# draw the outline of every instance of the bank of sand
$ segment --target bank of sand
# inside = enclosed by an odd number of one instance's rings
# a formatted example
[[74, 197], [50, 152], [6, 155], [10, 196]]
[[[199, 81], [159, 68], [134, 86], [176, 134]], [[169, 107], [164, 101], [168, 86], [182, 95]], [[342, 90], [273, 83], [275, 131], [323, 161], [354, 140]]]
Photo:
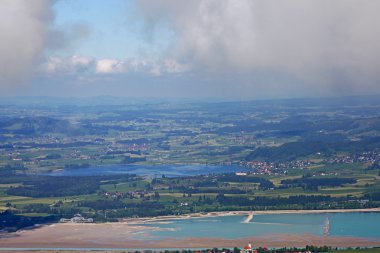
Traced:
[[183, 219], [194, 218], [217, 217], [221, 216], [244, 215], [248, 215], [244, 222], [248, 222], [253, 219], [254, 215], [267, 214], [304, 214], [327, 213], [341, 213], [364, 212], [380, 212], [380, 208], [369, 208], [367, 209], [337, 209], [315, 210], [276, 210], [254, 211], [231, 211], [219, 212], [199, 213], [195, 213], [183, 215], [178, 215], [162, 216], [142, 218], [129, 218], [121, 220], [124, 222], [139, 224], [140, 223], [154, 222], [170, 220]]
[[[211, 234], [209, 238], [202, 238], [170, 239], [156, 240], [151, 237], [149, 231], [154, 230], [159, 230], [159, 228], [142, 226], [141, 223], [163, 221], [170, 219], [186, 218], [193, 217], [207, 217], [229, 215], [241, 215], [245, 214], [249, 215], [283, 213], [309, 213], [332, 212], [339, 212], [339, 210], [315, 210], [311, 211], [277, 211], [243, 212], [228, 212], [201, 214], [195, 214], [188, 216], [175, 217], [169, 216], [146, 219], [129, 219], [122, 222], [112, 223], [82, 224], [63, 223], [47, 225], [33, 229], [23, 230], [13, 233], [4, 233], [0, 234], [0, 248], [109, 248], [125, 248], [140, 249], [159, 248], [163, 249], [172, 248], [189, 248], [238, 247], [242, 248], [250, 240], [255, 247], [261, 246], [264, 247], [290, 247], [294, 246], [303, 247], [307, 245], [325, 245], [341, 247], [374, 246], [380, 246], [380, 238], [371, 239], [328, 236], [318, 236], [307, 234], [270, 234], [265, 236], [236, 239], [230, 239], [214, 238]], [[351, 212], [355, 211], [368, 212], [375, 212], [380, 211], [380, 207], [376, 209], [350, 210], [340, 210], [340, 212]], [[113, 252], [108, 249], [107, 252]]]
[[[253, 237], [237, 239], [203, 238], [172, 239], [158, 240], [151, 240], [142, 237], [140, 240], [127, 238], [119, 236], [115, 231], [110, 232], [107, 227], [104, 231], [98, 231], [95, 238], [92, 235], [88, 230], [84, 231], [80, 230], [81, 233], [69, 238], [66, 232], [63, 238], [57, 238], [57, 232], [47, 231], [38, 234], [39, 238], [33, 236], [25, 235], [13, 240], [0, 240], [1, 247], [31, 248], [79, 248], [86, 248], [109, 249], [103, 251], [112, 252], [119, 252], [122, 250], [108, 250], [111, 249], [158, 249], [201, 248], [205, 249], [214, 247], [221, 248], [225, 247], [232, 248], [236, 246], [242, 249], [250, 240], [254, 247], [304, 247], [307, 245], [327, 245], [335, 247], [363, 247], [380, 246], [380, 241], [357, 238], [344, 237], [316, 236], [308, 234], [299, 235], [289, 234], [272, 234], [261, 237]], [[58, 234], [62, 236], [62, 231]], [[28, 252], [27, 250], [23, 251], [19, 252]]]

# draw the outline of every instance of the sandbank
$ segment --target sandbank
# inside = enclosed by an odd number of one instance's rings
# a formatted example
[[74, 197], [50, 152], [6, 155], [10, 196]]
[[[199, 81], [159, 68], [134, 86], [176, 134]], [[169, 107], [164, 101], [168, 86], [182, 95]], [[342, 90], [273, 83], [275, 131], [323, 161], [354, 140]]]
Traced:
[[138, 224], [139, 223], [155, 222], [160, 221], [182, 219], [195, 218], [218, 217], [224, 216], [243, 215], [247, 215], [247, 219], [243, 222], [248, 222], [252, 219], [254, 215], [267, 214], [305, 214], [328, 213], [341, 213], [364, 212], [380, 212], [380, 208], [369, 208], [367, 209], [334, 209], [312, 210], [275, 210], [253, 211], [227, 211], [217, 212], [199, 213], [195, 213], [183, 215], [176, 215], [162, 216], [142, 218], [131, 218], [121, 219], [120, 222], [134, 223]]

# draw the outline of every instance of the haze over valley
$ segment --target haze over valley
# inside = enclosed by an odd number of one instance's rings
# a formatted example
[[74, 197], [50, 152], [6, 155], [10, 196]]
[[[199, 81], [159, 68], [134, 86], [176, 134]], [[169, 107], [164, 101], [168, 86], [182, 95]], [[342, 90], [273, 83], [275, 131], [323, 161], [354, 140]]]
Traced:
[[380, 56], [378, 23], [380, 2], [368, 0], [228, 0], [158, 1], [132, 0], [58, 0], [2, 0], [0, 4], [0, 182], [0, 252], [102, 252], [138, 252], [142, 251], [236, 253], [313, 252], [378, 253], [380, 236], [377, 225], [380, 220]]

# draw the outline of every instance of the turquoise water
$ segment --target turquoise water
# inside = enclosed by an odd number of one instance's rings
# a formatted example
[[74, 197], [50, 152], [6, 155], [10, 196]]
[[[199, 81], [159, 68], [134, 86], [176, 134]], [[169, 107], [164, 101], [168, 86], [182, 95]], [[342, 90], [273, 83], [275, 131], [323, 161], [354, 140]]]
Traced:
[[[264, 236], [270, 234], [278, 234], [282, 233], [291, 234], [303, 234], [305, 233], [323, 236], [323, 227], [328, 219], [331, 227], [329, 235], [334, 236], [342, 236], [359, 237], [371, 239], [380, 240], [380, 213], [332, 213], [330, 214], [275, 214], [255, 215], [251, 223], [242, 223], [247, 216], [231, 216], [217, 217], [197, 218], [177, 220], [170, 220], [163, 222], [157, 222], [146, 224], [144, 226], [157, 228], [155, 229], [147, 229], [143, 234], [138, 235], [136, 239], [149, 238], [149, 240], [158, 240], [167, 238], [176, 239], [194, 237], [236, 239], [253, 236]], [[22, 250], [33, 250], [37, 251], [42, 250], [110, 250], [133, 250], [121, 248], [120, 249], [80, 248], [28, 248]], [[0, 248], [0, 251], [8, 252], [21, 250], [21, 248]]]
[[253, 236], [262, 236], [268, 234], [277, 234], [281, 233], [290, 234], [302, 234], [306, 233], [316, 235], [323, 235], [323, 227], [328, 219], [330, 223], [330, 228], [329, 235], [334, 236], [349, 236], [375, 239], [380, 240], [380, 213], [332, 213], [328, 214], [275, 214], [255, 215], [252, 221], [248, 223], [242, 223], [247, 216], [234, 216], [214, 217], [173, 220], [165, 222], [158, 222], [146, 224], [145, 226], [155, 227], [160, 228], [149, 233], [156, 239], [171, 238], [206, 237], [213, 237], [231, 239]]

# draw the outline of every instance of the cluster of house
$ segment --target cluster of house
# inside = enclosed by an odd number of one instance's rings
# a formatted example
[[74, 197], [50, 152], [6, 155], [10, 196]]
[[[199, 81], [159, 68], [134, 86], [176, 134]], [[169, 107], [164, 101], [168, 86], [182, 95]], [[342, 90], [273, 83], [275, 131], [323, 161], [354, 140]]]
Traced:
[[144, 190], [142, 191], [130, 191], [126, 193], [115, 191], [117, 192], [103, 192], [103, 195], [106, 197], [110, 197], [118, 199], [123, 198], [134, 198], [138, 199], [139, 198], [144, 198], [146, 194], [147, 195], [151, 194], [152, 193]]
[[368, 163], [372, 163], [379, 162], [380, 160], [380, 153], [379, 153], [375, 151], [370, 151], [372, 152], [364, 152], [358, 155], [356, 155], [334, 156], [324, 160], [325, 163], [334, 164], [351, 164], [355, 162]]
[[75, 214], [74, 217], [73, 217], [69, 219], [62, 218], [60, 219], [60, 223], [92, 223], [93, 221], [93, 219], [91, 218], [86, 218], [88, 219], [84, 218], [81, 214]]
[[[260, 161], [240, 161], [239, 165], [252, 169], [248, 174], [259, 175], [278, 175], [287, 174], [289, 169], [304, 169], [314, 165], [315, 162], [308, 160], [297, 160], [293, 161], [279, 163]], [[348, 164], [356, 162], [365, 163], [376, 163], [380, 162], [380, 153], [373, 151], [371, 152], [364, 152], [358, 155], [348, 156], [350, 155], [342, 156], [333, 156], [329, 158], [323, 160], [324, 163], [333, 164]], [[244, 175], [243, 173], [239, 175]]]
[[115, 191], [117, 192], [104, 192], [104, 196], [108, 197], [119, 198], [124, 197], [125, 194], [121, 192]]
[[292, 161], [280, 163], [269, 162], [259, 161], [251, 161], [247, 162], [245, 161], [240, 162], [240, 166], [248, 167], [248, 168], [252, 169], [251, 174], [258, 175], [273, 175], [271, 174], [278, 175], [287, 174], [288, 170], [291, 169], [303, 169], [311, 166], [314, 164], [312, 161], [306, 160], [294, 160], [296, 161]]

